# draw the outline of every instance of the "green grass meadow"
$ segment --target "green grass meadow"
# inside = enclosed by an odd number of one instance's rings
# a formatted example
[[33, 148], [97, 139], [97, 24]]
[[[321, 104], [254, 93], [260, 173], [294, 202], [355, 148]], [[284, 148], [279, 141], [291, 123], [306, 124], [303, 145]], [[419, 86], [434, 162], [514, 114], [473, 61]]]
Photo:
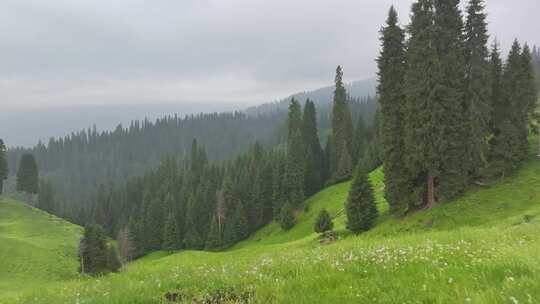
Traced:
[[[393, 218], [386, 213], [388, 208], [382, 196], [383, 188], [381, 169], [371, 173], [371, 180], [375, 188], [381, 216], [375, 229], [358, 236], [352, 235], [345, 230], [345, 217], [342, 211], [350, 183], [332, 186], [309, 199], [307, 211], [299, 213], [297, 226], [284, 233], [275, 222], [263, 228], [247, 240], [224, 252], [183, 251], [174, 253], [158, 252], [145, 257], [127, 266], [119, 273], [95, 279], [77, 275], [76, 245], [81, 232], [80, 228], [15, 202], [7, 201], [0, 202], [0, 303], [168, 303], [164, 294], [171, 293], [178, 295], [179, 303], [202, 303], [218, 291], [226, 290], [249, 299], [253, 303], [540, 303], [540, 160], [529, 160], [518, 173], [486, 187], [472, 188], [461, 198], [403, 218]], [[323, 206], [333, 215], [338, 241], [322, 246], [312, 228], [316, 216]]]

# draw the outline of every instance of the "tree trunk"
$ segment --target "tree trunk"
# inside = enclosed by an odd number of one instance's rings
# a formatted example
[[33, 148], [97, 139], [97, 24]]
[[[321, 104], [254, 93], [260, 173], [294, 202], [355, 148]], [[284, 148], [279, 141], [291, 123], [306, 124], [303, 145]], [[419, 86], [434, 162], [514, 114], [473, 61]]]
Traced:
[[434, 177], [430, 174], [428, 174], [427, 179], [427, 191], [426, 208], [428, 208], [428, 209], [433, 207], [435, 203], [434, 194]]

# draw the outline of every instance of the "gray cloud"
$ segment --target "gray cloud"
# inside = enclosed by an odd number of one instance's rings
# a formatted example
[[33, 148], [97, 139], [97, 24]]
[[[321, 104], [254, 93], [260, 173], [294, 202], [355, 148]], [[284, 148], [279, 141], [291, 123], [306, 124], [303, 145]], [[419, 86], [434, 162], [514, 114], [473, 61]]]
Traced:
[[[4, 0], [0, 14], [3, 25], [0, 29], [0, 105], [5, 108], [109, 103], [191, 102], [214, 101], [249, 104], [276, 99], [296, 91], [313, 88], [331, 83], [336, 64], [344, 64], [346, 80], [355, 80], [373, 76], [379, 46], [378, 33], [390, 5], [396, 5], [403, 23], [407, 24], [411, 0], [188, 0], [181, 1], [165, 0], [148, 1], [137, 0]], [[487, 0], [491, 33], [507, 48], [514, 37], [534, 44], [540, 31], [540, 23], [534, 22], [537, 0]]]

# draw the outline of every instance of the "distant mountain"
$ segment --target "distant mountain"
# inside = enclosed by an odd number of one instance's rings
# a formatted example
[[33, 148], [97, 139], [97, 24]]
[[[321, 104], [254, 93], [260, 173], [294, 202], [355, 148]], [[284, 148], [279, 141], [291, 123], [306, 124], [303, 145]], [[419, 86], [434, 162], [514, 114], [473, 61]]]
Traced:
[[[323, 107], [331, 103], [333, 99], [334, 90], [334, 86], [328, 86], [316, 90], [297, 93], [290, 96], [277, 102], [267, 103], [257, 106], [250, 107], [245, 111], [250, 115], [255, 115], [263, 113], [273, 112], [287, 109], [290, 99], [293, 97], [297, 99], [302, 103], [308, 98], [314, 102], [318, 108]], [[376, 91], [376, 78], [370, 78], [360, 81], [356, 81], [345, 85], [348, 94], [355, 99], [363, 98], [369, 96], [375, 97]]]
[[18, 146], [29, 147], [36, 145], [40, 141], [46, 144], [51, 137], [61, 137], [96, 125], [98, 131], [108, 131], [113, 130], [120, 124], [127, 126], [134, 120], [142, 120], [146, 118], [152, 121], [165, 116], [177, 114], [181, 116], [199, 113], [228, 112], [237, 109], [239, 105], [212, 103], [146, 104], [100, 105], [52, 107], [44, 109], [5, 110], [0, 111], [0, 136], [9, 148]]

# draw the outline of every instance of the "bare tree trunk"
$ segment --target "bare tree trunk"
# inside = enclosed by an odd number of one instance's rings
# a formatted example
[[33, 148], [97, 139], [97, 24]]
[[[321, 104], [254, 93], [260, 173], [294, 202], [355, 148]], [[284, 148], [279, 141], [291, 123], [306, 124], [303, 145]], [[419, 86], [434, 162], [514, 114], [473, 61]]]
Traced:
[[433, 207], [435, 203], [434, 194], [434, 177], [430, 174], [428, 174], [427, 179], [427, 197], [426, 206], [428, 209]]

